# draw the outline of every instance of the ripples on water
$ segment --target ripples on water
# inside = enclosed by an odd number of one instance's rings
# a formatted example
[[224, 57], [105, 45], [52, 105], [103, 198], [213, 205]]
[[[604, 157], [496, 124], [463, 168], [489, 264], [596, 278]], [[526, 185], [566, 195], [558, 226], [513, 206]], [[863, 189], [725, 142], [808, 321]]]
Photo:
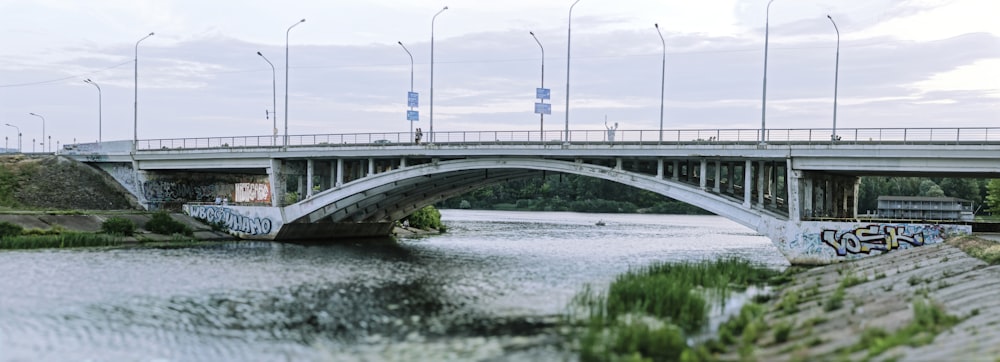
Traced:
[[685, 216], [506, 212], [442, 210], [449, 234], [390, 242], [363, 241], [325, 246], [248, 242], [234, 242], [178, 249], [137, 248], [108, 250], [0, 251], [0, 360], [336, 360], [549, 359], [561, 357], [557, 336], [550, 327], [575, 293], [585, 284], [604, 285], [622, 271], [660, 261], [687, 261], [735, 255], [779, 268], [787, 264], [768, 240], [722, 218], [711, 216]]

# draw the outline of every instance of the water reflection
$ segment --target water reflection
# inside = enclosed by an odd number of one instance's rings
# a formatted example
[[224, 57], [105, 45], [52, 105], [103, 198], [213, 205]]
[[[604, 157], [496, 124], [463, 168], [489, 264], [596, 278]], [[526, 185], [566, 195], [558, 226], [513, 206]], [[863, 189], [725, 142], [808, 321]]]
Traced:
[[[153, 248], [0, 252], [0, 348], [1, 360], [172, 360], [471, 359], [486, 358], [547, 360], [564, 356], [553, 328], [555, 317], [584, 283], [604, 284], [620, 272], [656, 261], [713, 258], [720, 255], [741, 255], [765, 264], [780, 265], [785, 263], [767, 240], [721, 218], [632, 215], [598, 215], [559, 213], [515, 213], [444, 210], [443, 215], [450, 228], [449, 234], [390, 242], [356, 242], [331, 245], [301, 245], [252, 242], [234, 242], [175, 249]], [[593, 225], [596, 219], [606, 220], [606, 227]]]

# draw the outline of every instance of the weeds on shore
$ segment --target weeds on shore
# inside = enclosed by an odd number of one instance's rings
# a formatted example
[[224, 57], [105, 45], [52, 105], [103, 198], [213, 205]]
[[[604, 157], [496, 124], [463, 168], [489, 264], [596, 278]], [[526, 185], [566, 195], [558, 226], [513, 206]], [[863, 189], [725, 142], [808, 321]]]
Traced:
[[3, 237], [0, 241], [0, 249], [27, 249], [50, 248], [91, 247], [100, 246], [116, 246], [122, 244], [122, 238], [109, 235], [85, 233], [65, 232], [57, 235], [20, 235]]
[[971, 256], [982, 260], [992, 265], [1000, 264], [1000, 243], [971, 236], [964, 236], [949, 241], [948, 243], [956, 246]]
[[905, 345], [915, 347], [930, 344], [938, 334], [950, 328], [960, 322], [961, 318], [947, 314], [942, 307], [927, 300], [918, 300], [913, 303], [914, 318], [910, 323], [896, 331], [891, 333], [881, 328], [868, 328], [863, 331], [858, 343], [840, 351], [846, 358], [849, 354], [861, 351], [867, 351], [865, 361], [875, 357], [894, 347]]
[[[659, 264], [621, 274], [610, 286], [606, 294], [596, 293], [589, 288], [577, 295], [572, 304], [571, 317], [584, 320], [578, 336], [581, 361], [637, 360], [678, 361], [686, 354], [685, 360], [699, 360], [710, 356], [713, 351], [703, 347], [693, 350], [686, 343], [688, 337], [705, 329], [713, 298], [724, 300], [732, 289], [742, 289], [748, 286], [762, 284], [780, 273], [757, 266], [743, 259], [724, 259], [712, 262]], [[748, 304], [756, 307], [745, 307], [738, 317], [720, 327], [720, 334], [736, 338], [755, 340], [763, 328], [761, 318], [764, 308], [757, 304]]]

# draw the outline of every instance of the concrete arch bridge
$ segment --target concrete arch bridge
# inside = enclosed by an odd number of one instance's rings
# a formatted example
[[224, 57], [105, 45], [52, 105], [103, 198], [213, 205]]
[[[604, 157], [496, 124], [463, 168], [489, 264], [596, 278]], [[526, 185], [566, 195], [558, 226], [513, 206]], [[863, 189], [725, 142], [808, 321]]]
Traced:
[[[134, 152], [130, 140], [116, 148], [106, 143], [96, 150], [83, 145], [64, 153], [105, 170], [149, 208], [181, 207], [193, 216], [224, 224], [232, 233], [247, 239], [285, 240], [388, 235], [394, 222], [422, 207], [493, 183], [550, 173], [574, 174], [604, 179], [655, 192], [726, 217], [770, 238], [792, 263], [827, 263], [940, 242], [949, 235], [971, 232], [971, 226], [917, 221], [861, 220], [857, 212], [858, 178], [865, 175], [908, 176], [995, 177], [1000, 174], [1000, 129], [857, 129], [840, 131], [854, 136], [833, 141], [821, 130], [770, 130], [766, 143], [760, 143], [757, 130], [676, 130], [676, 140], [661, 141], [657, 131], [620, 132], [615, 143], [583, 131], [561, 136], [574, 141], [532, 141], [530, 132], [467, 132], [437, 133], [434, 145], [405, 142], [407, 134], [301, 135], [288, 142], [272, 137], [233, 137], [139, 141]], [[226, 205], [213, 204], [216, 197], [225, 197]]]

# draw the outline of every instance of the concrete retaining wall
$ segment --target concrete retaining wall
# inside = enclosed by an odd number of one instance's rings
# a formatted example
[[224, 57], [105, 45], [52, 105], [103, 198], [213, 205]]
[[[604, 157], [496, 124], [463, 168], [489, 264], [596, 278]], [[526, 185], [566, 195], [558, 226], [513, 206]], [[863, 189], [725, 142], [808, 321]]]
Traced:
[[770, 227], [769, 233], [765, 233], [792, 264], [828, 264], [888, 253], [896, 250], [907, 249], [942, 243], [946, 239], [953, 236], [972, 234], [972, 228], [968, 225], [927, 224], [905, 223], [828, 222], [788, 222], [777, 220], [772, 220], [777, 227]]

